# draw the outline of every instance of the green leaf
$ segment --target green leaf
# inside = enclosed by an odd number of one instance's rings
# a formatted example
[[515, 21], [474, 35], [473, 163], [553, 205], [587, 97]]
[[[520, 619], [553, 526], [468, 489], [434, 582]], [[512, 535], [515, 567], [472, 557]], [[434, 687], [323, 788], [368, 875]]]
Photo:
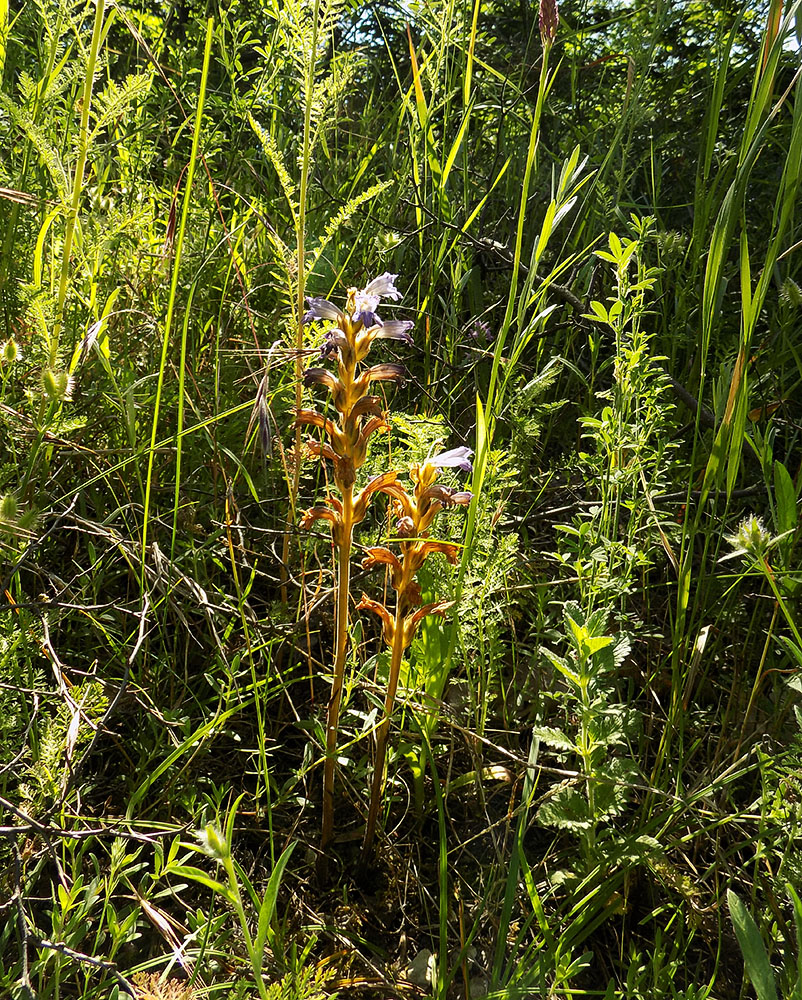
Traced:
[[[802, 666], [802, 649], [792, 640], [788, 637], [783, 635], [778, 635], [777, 638], [786, 649], [786, 650], [796, 662], [800, 668]], [[789, 685], [792, 683], [789, 680]]]
[[579, 675], [569, 667], [568, 661], [554, 653], [546, 647], [541, 647], [541, 652], [561, 674], [574, 684], [578, 685], [580, 681]]
[[594, 300], [589, 304], [593, 314], [585, 314], [583, 318], [587, 318], [593, 320], [606, 323], [609, 321], [608, 312], [602, 302]]
[[541, 726], [535, 726], [533, 729], [533, 735], [541, 740], [548, 745], [561, 750], [572, 751], [576, 751], [576, 745], [573, 740], [560, 730], [551, 727]]
[[610, 818], [621, 814], [626, 807], [631, 793], [631, 785], [637, 781], [639, 776], [635, 762], [626, 758], [612, 759], [608, 764], [598, 767], [595, 772], [595, 819]]
[[202, 870], [194, 866], [186, 865], [171, 865], [166, 867], [164, 874], [168, 874], [188, 879], [204, 886], [221, 895], [230, 902], [233, 902], [233, 897], [228, 887], [219, 881], [209, 876]]
[[591, 825], [587, 801], [583, 794], [573, 786], [563, 786], [556, 789], [552, 795], [542, 804], [537, 813], [537, 819], [541, 824], [562, 829], [583, 830], [589, 829]]
[[259, 912], [257, 934], [254, 943], [254, 953], [261, 958], [265, 946], [270, 936], [271, 926], [275, 910], [279, 888], [284, 871], [295, 846], [295, 842], [291, 842], [285, 849], [278, 860], [271, 874]]
[[732, 890], [727, 890], [727, 897], [731, 920], [743, 955], [746, 972], [754, 987], [758, 1000], [777, 1000], [774, 978], [766, 950], [755, 921], [740, 899]]
[[462, 122], [457, 135], [453, 143], [445, 164], [440, 181], [442, 189], [444, 188], [450, 173], [460, 149], [470, 120], [471, 113], [473, 106], [472, 100], [465, 111]]
[[797, 500], [796, 491], [791, 477], [785, 466], [779, 461], [774, 462], [774, 490], [777, 509], [777, 525], [778, 533], [782, 534], [795, 529], [797, 525]]

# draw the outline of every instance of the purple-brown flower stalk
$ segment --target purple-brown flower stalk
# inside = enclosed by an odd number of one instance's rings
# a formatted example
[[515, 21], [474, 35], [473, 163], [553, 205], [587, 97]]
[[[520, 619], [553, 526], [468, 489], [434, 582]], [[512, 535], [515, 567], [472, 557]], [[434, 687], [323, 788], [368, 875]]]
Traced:
[[321, 357], [336, 358], [336, 374], [323, 367], [311, 367], [303, 374], [306, 385], [324, 385], [329, 391], [338, 418], [334, 421], [314, 410], [299, 409], [296, 416], [297, 424], [318, 427], [323, 433], [323, 440], [309, 440], [310, 451], [333, 464], [333, 478], [339, 497], [328, 495], [323, 506], [313, 507], [304, 514], [299, 525], [307, 529], [317, 520], [328, 520], [338, 556], [336, 587], [336, 633], [332, 688], [327, 711], [321, 846], [319, 872], [324, 882], [327, 876], [327, 850], [332, 838], [336, 749], [348, 640], [348, 609], [350, 585], [350, 561], [354, 527], [364, 519], [371, 497], [380, 491], [389, 492], [397, 477], [393, 470], [372, 478], [362, 489], [355, 492], [356, 474], [364, 463], [371, 434], [388, 428], [380, 397], [369, 394], [372, 381], [404, 379], [406, 372], [402, 365], [386, 363], [368, 367], [362, 365], [375, 338], [411, 341], [409, 331], [413, 324], [407, 321], [382, 321], [376, 311], [382, 297], [401, 298], [394, 284], [396, 276], [385, 272], [362, 289], [349, 288], [345, 312], [323, 298], [312, 298], [303, 321], [324, 320], [334, 324], [326, 333]]
[[436, 515], [445, 507], [469, 504], [473, 495], [436, 483], [441, 468], [458, 468], [471, 471], [470, 449], [458, 448], [411, 467], [410, 475], [413, 486], [411, 493], [395, 479], [383, 485], [382, 490], [392, 497], [397, 517], [396, 528], [400, 557], [385, 546], [370, 547], [362, 564], [366, 570], [382, 564], [389, 567], [391, 588], [397, 593], [394, 617], [384, 604], [364, 595], [358, 607], [373, 611], [382, 621], [384, 641], [392, 651], [383, 717], [376, 736], [376, 755], [369, 810], [363, 842], [363, 862], [367, 861], [372, 847], [383, 788], [383, 776], [389, 730], [404, 652], [411, 643], [420, 622], [428, 615], [444, 613], [451, 605], [451, 601], [439, 601], [421, 606], [421, 590], [415, 578], [428, 556], [442, 552], [451, 564], [457, 561], [459, 550], [458, 545], [430, 539], [429, 534]]
[[544, 48], [551, 48], [554, 42], [559, 22], [559, 13], [557, 0], [540, 0], [539, 7], [539, 25], [542, 44]]

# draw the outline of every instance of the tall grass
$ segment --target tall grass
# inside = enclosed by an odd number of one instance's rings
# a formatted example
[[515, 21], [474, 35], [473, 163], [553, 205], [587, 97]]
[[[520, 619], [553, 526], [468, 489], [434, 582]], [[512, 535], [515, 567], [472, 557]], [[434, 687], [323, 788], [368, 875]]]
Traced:
[[[315, 1000], [332, 994], [466, 996], [714, 997], [796, 995], [799, 983], [799, 418], [799, 186], [802, 151], [797, 26], [800, 4], [577, 6], [531, 8], [446, 1], [403, 11], [326, 2], [120, 8], [102, 3], [0, 5], [0, 705], [0, 807], [0, 996], [53, 998], [249, 996]], [[339, 302], [381, 273], [398, 274], [414, 344], [377, 336], [371, 362], [408, 380], [369, 402], [390, 433], [362, 443], [359, 487], [378, 495], [343, 543], [301, 528], [301, 510], [330, 493], [332, 465], [318, 460], [349, 425], [341, 400], [310, 402], [332, 342], [326, 323], [304, 322], [310, 299]], [[470, 492], [445, 468], [436, 487], [470, 505], [417, 526], [419, 477], [455, 444], [475, 451]], [[446, 555], [409, 570], [419, 546]], [[315, 875], [321, 824], [328, 871]], [[354, 607], [357, 585], [380, 627]], [[304, 441], [303, 422], [329, 437]]]

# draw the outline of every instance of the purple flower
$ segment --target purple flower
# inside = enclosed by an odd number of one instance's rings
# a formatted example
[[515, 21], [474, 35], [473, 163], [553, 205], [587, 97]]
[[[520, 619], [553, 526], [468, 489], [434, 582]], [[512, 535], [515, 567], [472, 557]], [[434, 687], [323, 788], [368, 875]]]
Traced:
[[305, 314], [302, 319], [302, 324], [306, 324], [312, 321], [324, 319], [336, 322], [344, 316], [343, 312], [334, 304], [323, 298], [317, 298], [311, 297], [306, 299], [310, 308]]
[[457, 468], [464, 472], [472, 472], [472, 464], [470, 460], [474, 452], [466, 446], [462, 446], [442, 453], [427, 461], [441, 469], [446, 468]]
[[376, 312], [382, 297], [397, 300], [401, 298], [401, 294], [395, 286], [394, 281], [398, 276], [387, 272], [375, 278], [362, 289], [356, 292], [354, 298], [354, 311], [352, 315], [352, 322], [360, 322], [366, 327], [377, 325], [382, 326], [383, 322]]
[[373, 279], [362, 291], [363, 294], [376, 296], [390, 298], [396, 301], [400, 299], [402, 295], [395, 286], [395, 281], [399, 275], [387, 272]]
[[324, 341], [320, 348], [320, 355], [321, 359], [327, 359], [334, 355], [338, 349], [347, 345], [347, 341], [342, 332], [334, 327], [324, 333]]
[[414, 341], [409, 331], [414, 325], [412, 321], [404, 320], [393, 320], [383, 324], [382, 328], [376, 335], [377, 338], [400, 340], [412, 345]]
[[493, 333], [488, 323], [478, 318], [474, 318], [466, 331], [468, 337], [473, 340], [479, 342], [491, 343], [494, 339]]

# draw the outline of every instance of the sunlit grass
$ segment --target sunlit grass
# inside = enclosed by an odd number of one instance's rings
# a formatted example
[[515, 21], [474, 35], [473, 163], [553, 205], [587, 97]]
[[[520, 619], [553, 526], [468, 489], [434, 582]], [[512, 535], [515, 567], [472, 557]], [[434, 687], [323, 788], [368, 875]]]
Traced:
[[335, 2], [168, 8], [0, 3], [0, 306], [0, 996], [60, 1000], [339, 996], [723, 998], [755, 992], [760, 1000], [800, 993], [800, 859], [799, 388], [802, 383], [799, 196], [802, 133], [795, 3], [728, 12], [702, 3], [619, 8], [457, 4], [356, 10]]

